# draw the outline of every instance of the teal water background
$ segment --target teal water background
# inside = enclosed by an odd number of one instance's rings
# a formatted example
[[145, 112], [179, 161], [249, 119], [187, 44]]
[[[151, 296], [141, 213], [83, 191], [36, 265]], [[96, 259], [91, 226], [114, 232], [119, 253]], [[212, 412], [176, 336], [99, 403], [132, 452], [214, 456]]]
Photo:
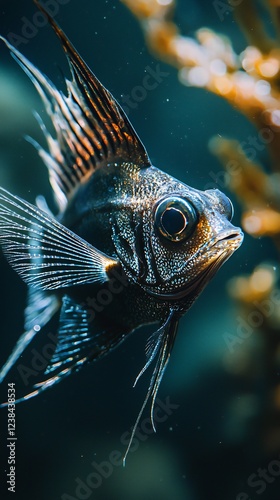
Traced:
[[[149, 424], [142, 431], [139, 447], [128, 456], [126, 469], [112, 463], [113, 450], [124, 453], [123, 436], [135, 422], [149, 380], [145, 376], [133, 390], [133, 382], [144, 363], [144, 349], [147, 331], [137, 332], [109, 356], [37, 398], [16, 407], [16, 499], [52, 500], [57, 499], [134, 500], [240, 500], [259, 498], [256, 487], [248, 486], [248, 477], [277, 457], [265, 455], [262, 448], [262, 425], [260, 414], [266, 380], [254, 377], [244, 379], [225, 366], [228, 350], [224, 338], [225, 332], [236, 333], [238, 311], [225, 292], [226, 282], [236, 274], [249, 273], [260, 261], [276, 259], [276, 253], [268, 239], [254, 240], [247, 235], [242, 247], [221, 270], [186, 316], [182, 319], [172, 357], [160, 389], [159, 398], [163, 403], [168, 397], [174, 407], [166, 414], [168, 418], [158, 424], [157, 434], [151, 434]], [[215, 133], [245, 141], [257, 132], [240, 114], [221, 99], [201, 89], [186, 88], [179, 83], [176, 70], [153, 58], [147, 49], [138, 23], [120, 2], [99, 0], [71, 0], [60, 6], [56, 18], [87, 63], [103, 83], [119, 101], [123, 102], [122, 95], [132, 95], [136, 86], [141, 86], [148, 67], [154, 69], [158, 66], [168, 74], [159, 85], [129, 110], [129, 117], [145, 145], [154, 165], [192, 186], [203, 189], [216, 178], [222, 179], [220, 164], [210, 153], [206, 144]], [[1, 43], [0, 48], [0, 185], [33, 203], [37, 193], [43, 193], [52, 204], [45, 167], [22, 135], [31, 135], [43, 143], [43, 139], [32, 113], [34, 108], [45, 117], [43, 106], [32, 85]], [[6, 360], [22, 330], [26, 287], [1, 256], [1, 301], [0, 364]], [[68, 72], [64, 54], [51, 28], [45, 25], [17, 47], [59, 86], [64, 89], [62, 74]], [[206, 6], [202, 1], [179, 1], [176, 17], [183, 33], [192, 33], [204, 24], [231, 36], [237, 52], [246, 45], [230, 12], [223, 24], [219, 19], [211, 2]], [[12, 33], [23, 37], [23, 27], [27, 20], [31, 22], [36, 11], [32, 3], [2, 0], [0, 10], [0, 33], [5, 37]], [[7, 412], [1, 409], [1, 485], [4, 499], [12, 497], [6, 488], [7, 453], [6, 444]], [[26, 389], [16, 367], [2, 384], [1, 400], [5, 400], [8, 382], [15, 382], [19, 396]], [[279, 496], [280, 480], [277, 476], [261, 495], [261, 499], [276, 500]], [[47, 338], [39, 338], [34, 348], [39, 352], [43, 350]], [[27, 388], [28, 393], [39, 379], [34, 376]], [[236, 202], [235, 224], [239, 224], [240, 211]], [[259, 158], [266, 166], [267, 156], [262, 150]], [[28, 364], [33, 355], [27, 352], [23, 361]]]

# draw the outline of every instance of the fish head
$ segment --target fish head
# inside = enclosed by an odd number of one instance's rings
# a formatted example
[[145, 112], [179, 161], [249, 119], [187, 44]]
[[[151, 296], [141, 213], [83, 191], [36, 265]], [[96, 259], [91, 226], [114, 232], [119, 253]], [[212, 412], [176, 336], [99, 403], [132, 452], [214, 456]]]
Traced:
[[202, 191], [195, 189], [152, 167], [142, 174], [142, 178], [138, 183], [135, 195], [134, 214], [137, 206], [138, 216], [138, 230], [138, 235], [135, 232], [137, 260], [143, 265], [138, 267], [137, 279], [139, 284], [149, 294], [167, 301], [191, 304], [222, 265], [242, 243], [243, 235], [240, 229], [232, 224], [233, 210], [232, 204], [228, 197], [217, 189]]

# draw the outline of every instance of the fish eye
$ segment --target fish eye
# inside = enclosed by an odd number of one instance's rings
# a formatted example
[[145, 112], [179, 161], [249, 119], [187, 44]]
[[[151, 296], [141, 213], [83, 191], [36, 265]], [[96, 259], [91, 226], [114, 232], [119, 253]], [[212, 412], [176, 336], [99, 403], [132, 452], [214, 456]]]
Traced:
[[161, 235], [170, 241], [175, 242], [179, 242], [184, 240], [192, 234], [198, 222], [198, 215], [193, 205], [187, 200], [174, 196], [172, 196], [160, 201], [155, 212], [155, 226]]

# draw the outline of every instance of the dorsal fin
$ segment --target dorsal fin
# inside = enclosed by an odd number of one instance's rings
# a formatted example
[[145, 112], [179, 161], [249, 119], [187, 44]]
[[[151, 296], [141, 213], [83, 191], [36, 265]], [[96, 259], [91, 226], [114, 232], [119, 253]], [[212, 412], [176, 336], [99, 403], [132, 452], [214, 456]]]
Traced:
[[68, 200], [76, 187], [98, 168], [112, 162], [125, 161], [135, 163], [140, 169], [151, 165], [146, 151], [123, 110], [107, 89], [103, 86], [91, 71], [70, 42], [62, 30], [40, 4], [34, 1], [46, 16], [61, 41], [69, 63], [72, 75], [72, 81], [66, 79], [67, 95], [57, 89], [53, 83], [4, 38], [0, 37], [7, 45], [15, 59], [30, 78], [42, 98], [54, 126], [56, 137], [52, 137], [39, 118], [40, 124], [46, 138], [49, 151], [43, 150], [35, 141], [29, 139], [36, 147], [48, 168], [50, 179], [60, 211], [64, 210]]

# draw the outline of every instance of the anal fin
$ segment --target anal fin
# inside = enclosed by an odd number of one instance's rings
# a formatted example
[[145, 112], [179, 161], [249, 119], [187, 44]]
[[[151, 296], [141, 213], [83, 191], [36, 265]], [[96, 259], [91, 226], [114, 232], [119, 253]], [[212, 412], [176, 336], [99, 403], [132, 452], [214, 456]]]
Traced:
[[[34, 391], [17, 400], [16, 402], [24, 401], [33, 397], [56, 384], [66, 377], [78, 371], [84, 366], [106, 354], [120, 343], [128, 332], [125, 332], [118, 326], [110, 324], [104, 320], [104, 325], [101, 320], [91, 320], [91, 314], [84, 305], [77, 302], [68, 295], [64, 295], [62, 302], [62, 307], [60, 316], [58, 338], [56, 349], [45, 372], [47, 378], [34, 386]], [[6, 403], [0, 406], [6, 406]]]
[[35, 327], [36, 330], [38, 331], [45, 325], [49, 318], [50, 311], [53, 309], [58, 309], [60, 302], [56, 295], [46, 292], [42, 290], [30, 287], [28, 288], [27, 305], [25, 311], [25, 330], [29, 330]]
[[62, 368], [66, 365], [72, 364], [84, 358], [88, 358], [89, 353], [95, 344], [95, 339], [90, 334], [89, 315], [87, 310], [81, 305], [69, 297], [66, 294], [63, 298], [63, 303], [61, 312], [57, 346], [50, 363], [46, 369], [45, 374], [48, 374]]
[[11, 369], [29, 344], [38, 333], [51, 319], [58, 310], [60, 305], [55, 296], [50, 296], [43, 305], [41, 301], [41, 309], [36, 311], [36, 303], [33, 308], [29, 305], [26, 309], [25, 314], [26, 329], [17, 342], [11, 354], [3, 366], [0, 370], [0, 384]]

